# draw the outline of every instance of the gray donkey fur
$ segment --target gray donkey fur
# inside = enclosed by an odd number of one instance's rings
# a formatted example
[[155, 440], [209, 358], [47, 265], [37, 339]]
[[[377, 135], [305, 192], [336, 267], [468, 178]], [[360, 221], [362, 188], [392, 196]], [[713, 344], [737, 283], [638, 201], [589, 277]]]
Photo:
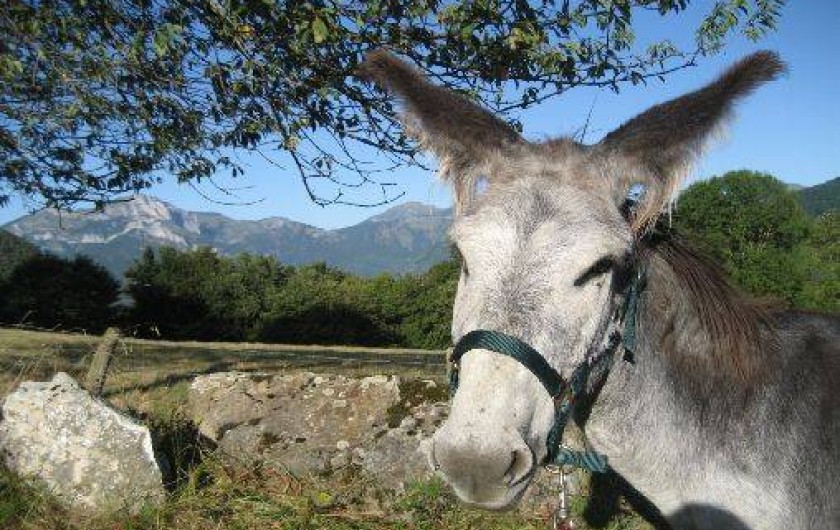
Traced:
[[[463, 97], [428, 82], [411, 67], [384, 51], [370, 53], [359, 72], [402, 99], [408, 131], [441, 161], [441, 172], [454, 186], [457, 213], [450, 235], [465, 259], [452, 316], [454, 340], [477, 328], [509, 333], [532, 345], [563, 375], [604, 349], [611, 335], [622, 332], [627, 271], [646, 269], [647, 285], [639, 300], [635, 364], [616, 360], [606, 379], [595, 381], [589, 389], [589, 414], [577, 418], [592, 448], [608, 456], [611, 467], [659, 508], [674, 528], [771, 530], [840, 528], [840, 397], [840, 321], [835, 317], [762, 309], [738, 294], [714, 265], [685, 243], [653, 229], [699, 152], [739, 99], [785, 70], [776, 54], [762, 51], [741, 60], [708, 86], [644, 112], [590, 147], [565, 138], [535, 144], [525, 140], [509, 125]], [[553, 420], [553, 403], [534, 375], [513, 359], [484, 350], [472, 350], [463, 357], [451, 414], [433, 438], [428, 458], [464, 501], [489, 508], [505, 508], [518, 500], [546, 455], [545, 439]], [[637, 183], [645, 188], [638, 206], [630, 214], [622, 207], [630, 187]], [[486, 191], [477, 192], [478, 179], [487, 178]]]

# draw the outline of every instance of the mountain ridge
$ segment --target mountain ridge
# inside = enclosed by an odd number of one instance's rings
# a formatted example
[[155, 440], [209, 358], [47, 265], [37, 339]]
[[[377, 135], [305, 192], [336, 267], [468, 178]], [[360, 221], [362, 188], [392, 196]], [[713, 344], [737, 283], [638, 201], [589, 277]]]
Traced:
[[112, 203], [102, 212], [58, 213], [50, 209], [26, 216], [5, 225], [4, 229], [33, 243], [42, 249], [63, 256], [85, 254], [102, 264], [119, 277], [146, 247], [172, 246], [181, 249], [210, 246], [226, 256], [244, 252], [273, 255], [285, 263], [293, 265], [321, 261], [352, 273], [371, 275], [383, 272], [397, 273], [420, 272], [449, 256], [446, 229], [451, 221], [451, 210], [415, 203], [399, 205], [353, 226], [329, 230], [277, 216], [255, 220], [237, 220], [220, 213], [183, 210], [161, 199], [142, 194], [129, 201]]
[[809, 187], [798, 190], [797, 194], [804, 208], [810, 215], [815, 216], [820, 215], [826, 212], [840, 212], [840, 177], [836, 177], [825, 182]]
[[[363, 275], [421, 272], [450, 256], [447, 232], [453, 216], [451, 208], [440, 208], [417, 202], [408, 202], [391, 208], [354, 225], [336, 229], [325, 229], [278, 216], [255, 220], [237, 220], [217, 212], [195, 212], [181, 209], [163, 200], [141, 193], [132, 200], [108, 205], [104, 212], [62, 213], [46, 210], [13, 221], [2, 228], [50, 252], [67, 257], [85, 253], [120, 277], [145, 247], [173, 246], [181, 250], [208, 245], [226, 256], [246, 252], [275, 256], [283, 263], [297, 265], [320, 261], [349, 272]], [[837, 210], [840, 199], [840, 177], [793, 191], [811, 215]]]

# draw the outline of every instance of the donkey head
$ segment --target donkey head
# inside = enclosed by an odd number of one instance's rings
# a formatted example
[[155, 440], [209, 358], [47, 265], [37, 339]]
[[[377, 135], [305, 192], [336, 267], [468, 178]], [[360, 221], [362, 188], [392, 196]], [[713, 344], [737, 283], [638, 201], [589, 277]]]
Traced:
[[[453, 185], [457, 215], [450, 233], [464, 260], [454, 308], [452, 331], [454, 340], [475, 329], [496, 330], [518, 338], [542, 353], [552, 367], [566, 377], [575, 366], [608, 346], [607, 342], [619, 332], [627, 269], [633, 256], [634, 243], [665, 207], [705, 142], [726, 117], [736, 100], [784, 70], [779, 58], [769, 51], [753, 54], [733, 66], [718, 79], [702, 89], [654, 107], [619, 127], [597, 144], [586, 146], [567, 138], [532, 144], [506, 123], [460, 95], [430, 83], [413, 68], [382, 50], [368, 55], [360, 73], [402, 100], [406, 127], [440, 162], [442, 175]], [[516, 360], [478, 348], [464, 355], [460, 368], [460, 382], [449, 417], [433, 438], [430, 459], [464, 501], [490, 508], [502, 508], [516, 501], [547, 454], [545, 439], [554, 419], [554, 405], [536, 377]], [[623, 208], [628, 192], [636, 184], [645, 190], [631, 216]]]

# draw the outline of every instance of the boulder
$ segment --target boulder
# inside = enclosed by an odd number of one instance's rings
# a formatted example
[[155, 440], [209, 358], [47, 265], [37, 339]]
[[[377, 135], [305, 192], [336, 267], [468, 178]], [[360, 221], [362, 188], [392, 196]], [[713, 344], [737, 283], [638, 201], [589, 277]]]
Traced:
[[[220, 450], [229, 457], [274, 466], [298, 474], [317, 474], [345, 469], [361, 470], [385, 488], [400, 491], [409, 482], [431, 476], [426, 457], [430, 438], [449, 413], [448, 389], [430, 380], [403, 380], [395, 376], [380, 376], [360, 378], [304, 372], [286, 375], [273, 375], [231, 372], [198, 376], [191, 385], [189, 399], [193, 417], [201, 433], [217, 443]], [[541, 512], [555, 504], [557, 493], [556, 477], [540, 471], [523, 499], [523, 510]], [[570, 492], [577, 493], [580, 488], [577, 473], [569, 479]]]
[[137, 510], [145, 504], [160, 502], [165, 496], [161, 472], [154, 454], [149, 430], [126, 416], [112, 409], [103, 401], [93, 398], [66, 373], [57, 373], [50, 382], [24, 382], [2, 403], [2, 420], [0, 424], [0, 453], [7, 467], [20, 476], [40, 479], [53, 493], [73, 507], [96, 511], [120, 509]]
[[419, 449], [421, 441], [430, 436], [446, 413], [438, 410], [446, 404], [413, 403], [401, 394], [402, 381], [396, 376], [378, 376], [358, 378], [304, 372], [290, 375], [273, 375], [238, 373], [219, 373], [197, 377], [191, 385], [189, 399], [193, 417], [203, 435], [213, 440], [224, 453], [237, 458], [274, 465], [298, 474], [321, 473], [353, 466], [368, 471], [390, 487], [401, 488], [407, 481], [427, 476], [425, 457]]

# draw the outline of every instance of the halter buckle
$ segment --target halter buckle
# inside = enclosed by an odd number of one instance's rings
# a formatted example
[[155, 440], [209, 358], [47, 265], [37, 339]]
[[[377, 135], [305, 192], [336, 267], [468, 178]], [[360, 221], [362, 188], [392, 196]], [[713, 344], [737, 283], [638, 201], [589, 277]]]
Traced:
[[564, 389], [553, 397], [555, 408], [559, 408], [561, 406], [565, 404], [574, 405], [575, 397], [570, 384], [567, 384]]

